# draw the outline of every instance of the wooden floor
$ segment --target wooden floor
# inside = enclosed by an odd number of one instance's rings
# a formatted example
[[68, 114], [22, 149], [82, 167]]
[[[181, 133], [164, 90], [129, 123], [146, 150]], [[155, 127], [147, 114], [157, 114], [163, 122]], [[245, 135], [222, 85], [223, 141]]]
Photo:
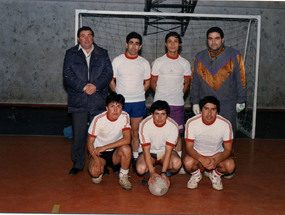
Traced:
[[236, 176], [232, 180], [223, 179], [224, 191], [216, 191], [211, 188], [211, 184], [208, 178], [204, 177], [196, 190], [188, 190], [186, 186], [190, 175], [172, 175], [172, 185], [167, 194], [161, 197], [157, 197], [150, 194], [147, 187], [141, 186], [141, 177], [136, 176], [131, 169], [130, 179], [134, 188], [130, 191], [123, 190], [118, 184], [118, 175], [113, 173], [104, 176], [101, 184], [97, 185], [91, 183], [91, 179], [86, 169], [77, 175], [73, 176], [67, 175], [72, 165], [70, 158], [70, 151], [71, 141], [61, 136], [2, 136], [0, 138], [0, 213], [54, 213], [117, 214], [252, 214], [285, 214], [285, 140], [237, 139], [235, 147], [235, 154], [237, 166]]

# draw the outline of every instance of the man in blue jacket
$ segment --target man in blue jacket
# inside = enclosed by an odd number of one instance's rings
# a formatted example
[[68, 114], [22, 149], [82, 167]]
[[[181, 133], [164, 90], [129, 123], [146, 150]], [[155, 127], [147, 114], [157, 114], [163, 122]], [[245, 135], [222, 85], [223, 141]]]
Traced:
[[68, 174], [74, 175], [83, 170], [85, 163], [85, 146], [87, 135], [88, 123], [92, 121], [93, 117], [101, 112], [105, 111], [105, 103], [108, 92], [108, 87], [113, 75], [112, 67], [107, 50], [97, 46], [94, 42], [94, 32], [90, 27], [84, 26], [78, 30], [77, 35], [78, 44], [66, 51], [63, 68], [63, 72], [64, 80], [68, 88], [68, 112], [72, 114], [73, 140], [71, 150], [71, 156], [73, 163], [73, 167]]

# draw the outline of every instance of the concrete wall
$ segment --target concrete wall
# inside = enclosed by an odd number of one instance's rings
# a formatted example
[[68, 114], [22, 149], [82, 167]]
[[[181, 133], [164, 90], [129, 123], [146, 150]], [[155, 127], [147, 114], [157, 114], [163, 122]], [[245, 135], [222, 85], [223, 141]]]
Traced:
[[[75, 9], [110, 10], [135, 11], [143, 11], [144, 7], [144, 1], [118, 0], [94, 1], [59, 1], [5, 0], [0, 0], [0, 33], [1, 37], [0, 62], [0, 103], [33, 104], [67, 104], [67, 96], [62, 79], [62, 67], [65, 50], [74, 45], [74, 19]], [[285, 12], [285, 3], [281, 2], [217, 2], [199, 1], [194, 13], [248, 14], [262, 16], [262, 25], [261, 48], [259, 82], [258, 93], [258, 108], [281, 109], [285, 109], [285, 88], [283, 83], [285, 82], [284, 65], [284, 41], [282, 36], [285, 35], [285, 24], [284, 20]]]

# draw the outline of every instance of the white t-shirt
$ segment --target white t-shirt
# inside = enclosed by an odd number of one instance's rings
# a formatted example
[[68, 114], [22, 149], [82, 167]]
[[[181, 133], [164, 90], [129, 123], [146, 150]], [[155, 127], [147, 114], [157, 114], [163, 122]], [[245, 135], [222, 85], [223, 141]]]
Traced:
[[167, 118], [166, 123], [162, 126], [158, 126], [154, 123], [152, 114], [150, 115], [141, 122], [139, 128], [139, 133], [140, 143], [139, 152], [142, 152], [142, 146], [145, 146], [150, 145], [150, 153], [158, 153], [165, 152], [165, 145], [169, 145], [173, 147], [176, 145], [178, 136], [178, 126], [176, 122], [172, 119], [169, 117]]
[[[122, 138], [123, 137], [123, 133], [122, 133], [124, 130], [131, 129], [130, 124], [130, 120], [129, 115], [125, 112], [123, 111], [117, 120], [113, 121], [110, 120], [107, 115], [107, 111], [104, 112], [94, 117], [92, 121], [88, 130], [88, 135], [95, 137], [96, 137], [94, 143], [93, 142], [94, 148], [106, 145], [114, 142]], [[114, 149], [110, 149], [106, 151], [111, 151]]]
[[151, 76], [158, 77], [156, 90], [154, 98], [154, 101], [163, 100], [167, 101], [169, 105], [179, 106], [183, 106], [184, 104], [183, 94], [184, 80], [185, 77], [191, 77], [191, 67], [189, 61], [179, 55], [175, 59], [170, 57], [166, 54], [154, 60], [152, 67], [152, 71]]
[[217, 153], [224, 151], [223, 143], [227, 144], [233, 142], [233, 134], [231, 124], [228, 120], [217, 114], [215, 121], [210, 124], [206, 124], [203, 120], [201, 114], [191, 118], [187, 120], [186, 124], [185, 133], [185, 140], [194, 142], [194, 149], [200, 154], [204, 156], [212, 156]]
[[127, 57], [126, 53], [115, 57], [112, 63], [113, 69], [113, 78], [116, 79], [116, 93], [121, 94], [125, 97], [125, 102], [138, 102], [145, 101], [144, 81], [149, 80], [150, 78], [150, 71], [151, 71], [149, 62], [144, 58], [138, 55], [134, 58]]

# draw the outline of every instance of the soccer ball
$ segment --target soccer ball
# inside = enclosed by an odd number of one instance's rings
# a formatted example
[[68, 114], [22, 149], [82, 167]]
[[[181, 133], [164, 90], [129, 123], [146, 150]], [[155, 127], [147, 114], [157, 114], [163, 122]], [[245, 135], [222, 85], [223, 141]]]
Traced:
[[167, 193], [168, 191], [168, 187], [165, 179], [162, 178], [157, 176], [155, 182], [150, 184], [149, 185], [149, 189], [150, 193], [151, 193], [156, 196], [161, 196]]

